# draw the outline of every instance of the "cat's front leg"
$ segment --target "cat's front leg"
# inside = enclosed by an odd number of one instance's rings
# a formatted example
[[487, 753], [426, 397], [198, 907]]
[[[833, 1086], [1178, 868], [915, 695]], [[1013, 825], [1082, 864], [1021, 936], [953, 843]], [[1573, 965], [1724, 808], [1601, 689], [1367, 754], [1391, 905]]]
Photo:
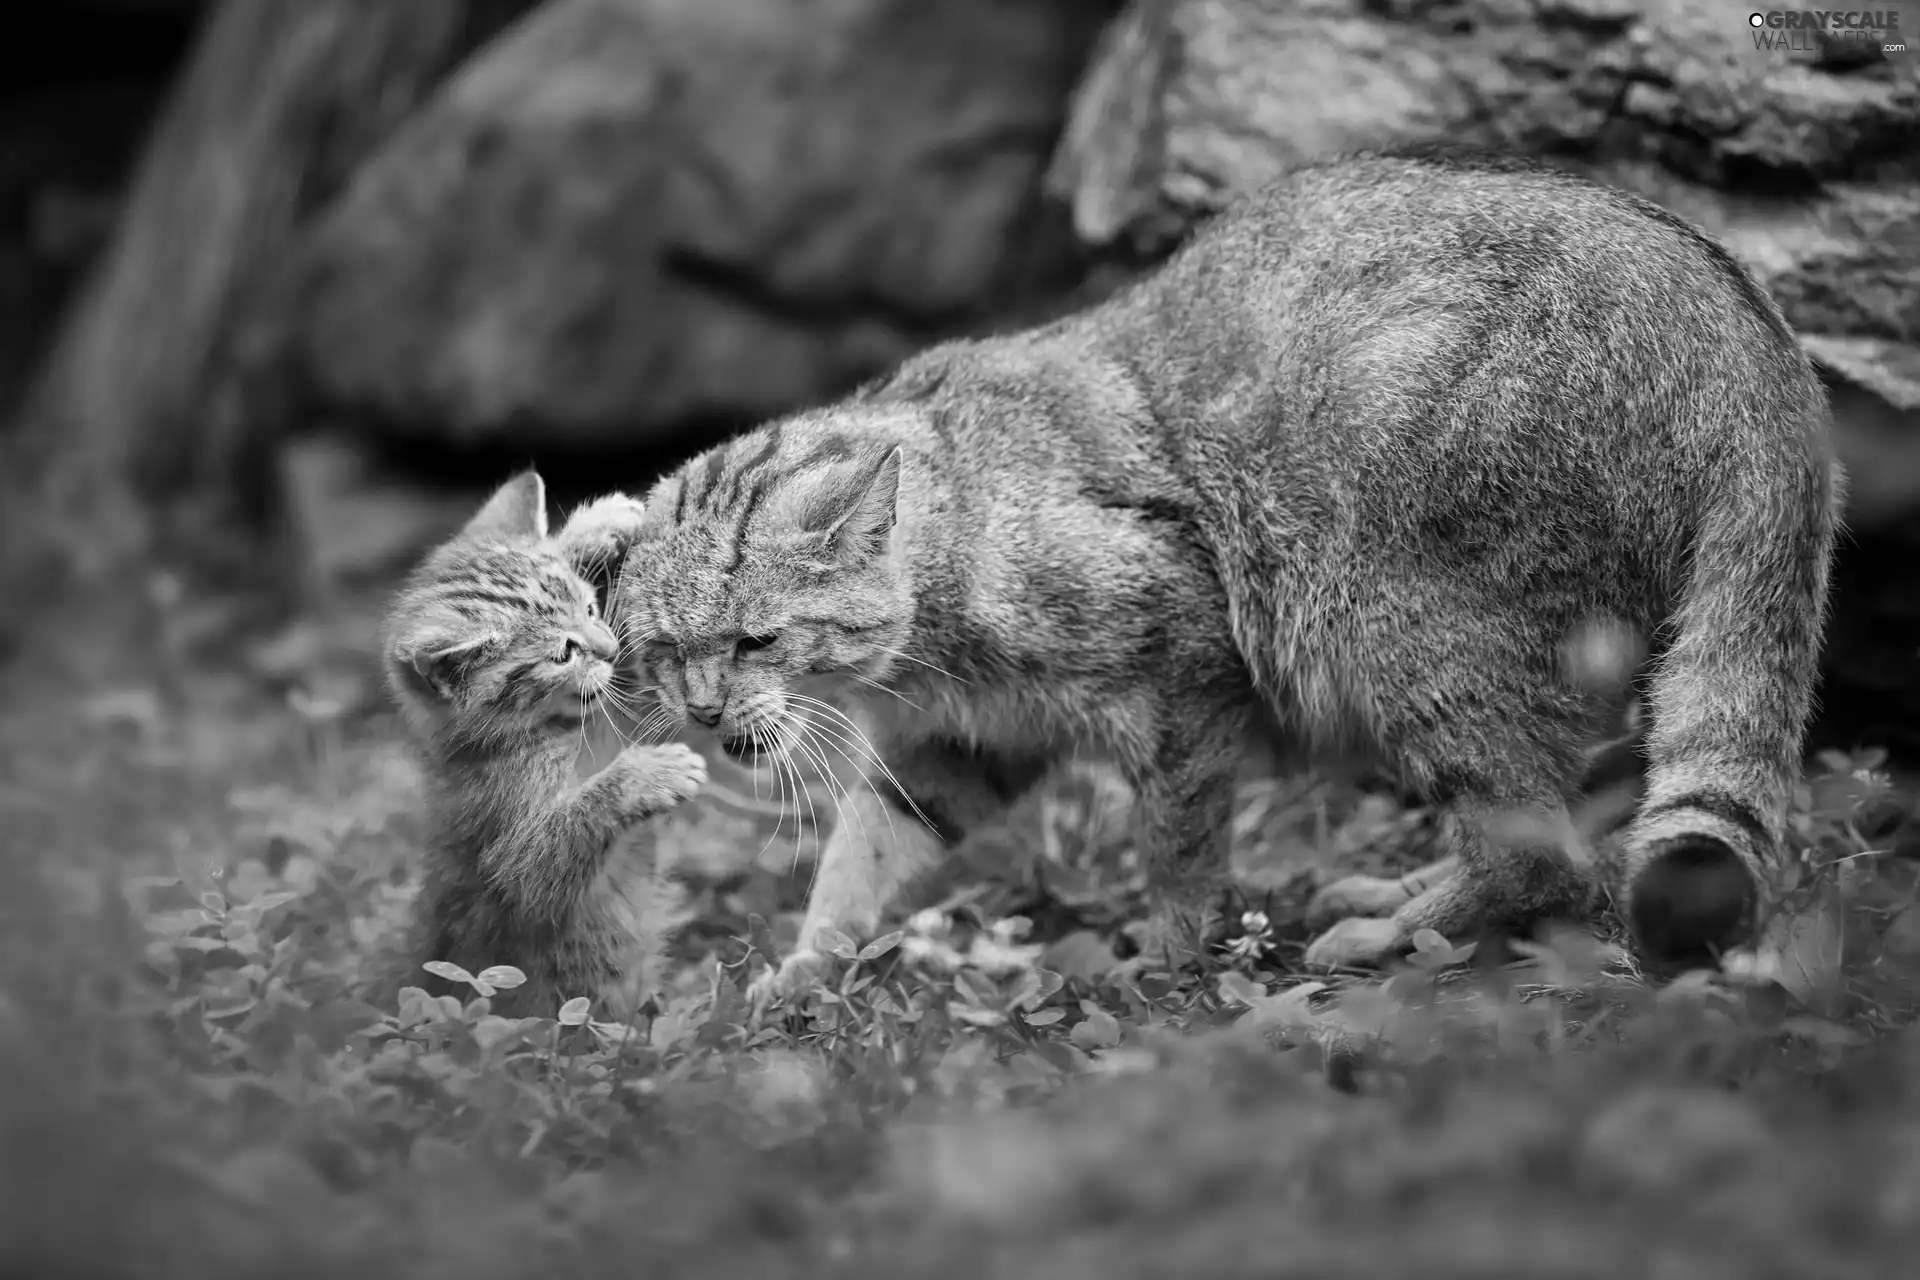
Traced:
[[905, 886], [941, 860], [946, 848], [942, 838], [914, 817], [881, 799], [873, 786], [854, 791], [842, 804], [840, 819], [822, 847], [802, 924], [793, 950], [774, 969], [761, 974], [752, 991], [757, 1001], [795, 995], [810, 986], [828, 960], [819, 943], [824, 931], [834, 930], [859, 940], [869, 937], [877, 928], [884, 913]]
[[757, 998], [792, 994], [809, 986], [826, 961], [819, 944], [822, 932], [830, 928], [863, 942], [877, 930], [887, 909], [923, 874], [938, 865], [967, 833], [1002, 818], [1008, 807], [1044, 776], [1051, 761], [1042, 755], [1015, 757], [977, 751], [955, 743], [934, 741], [897, 750], [889, 755], [889, 773], [852, 786], [841, 819], [824, 844], [796, 946], [777, 969], [762, 975], [753, 988]]

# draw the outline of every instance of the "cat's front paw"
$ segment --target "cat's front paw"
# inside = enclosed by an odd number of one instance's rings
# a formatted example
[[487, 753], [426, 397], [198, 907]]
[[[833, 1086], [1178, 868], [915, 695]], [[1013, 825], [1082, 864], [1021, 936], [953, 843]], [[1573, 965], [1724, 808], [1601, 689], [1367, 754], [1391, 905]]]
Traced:
[[707, 781], [707, 762], [701, 754], [682, 743], [636, 745], [624, 748], [614, 763], [628, 774], [630, 788], [642, 813], [654, 814], [676, 807], [697, 793]]
[[1398, 922], [1391, 918], [1352, 917], [1340, 921], [1311, 941], [1305, 953], [1304, 963], [1308, 968], [1378, 967], [1408, 948], [1411, 942]]
[[765, 970], [750, 985], [748, 995], [754, 1008], [763, 1008], [778, 1001], [793, 999], [803, 994], [817, 982], [829, 962], [829, 957], [820, 952], [809, 950], [796, 950], [788, 955], [778, 967]]

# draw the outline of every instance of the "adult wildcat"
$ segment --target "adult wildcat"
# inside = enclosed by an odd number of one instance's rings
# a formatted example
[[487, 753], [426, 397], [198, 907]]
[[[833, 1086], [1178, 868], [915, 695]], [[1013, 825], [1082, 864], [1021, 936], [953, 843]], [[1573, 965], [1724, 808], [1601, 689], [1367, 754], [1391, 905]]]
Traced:
[[1400, 882], [1352, 878], [1324, 890], [1319, 906], [1344, 917], [1310, 945], [1310, 964], [1378, 963], [1427, 927], [1451, 936], [1589, 912], [1597, 894], [1566, 817], [1591, 742], [1611, 710], [1562, 666], [1562, 642], [1587, 625], [1626, 625], [1647, 638], [1648, 791], [1622, 842], [1618, 896], [1644, 953], [1666, 962], [1702, 959], [1750, 935], [1768, 866], [1779, 854], [1820, 641], [1842, 478], [1831, 452], [1824, 392], [1775, 305], [1715, 243], [1654, 205], [1576, 177], [1499, 157], [1424, 152], [1351, 157], [1301, 168], [1211, 224], [1157, 272], [1094, 308], [1026, 333], [935, 347], [842, 403], [775, 422], [694, 459], [655, 487], [624, 582], [630, 627], [668, 707], [719, 728], [741, 748], [859, 751], [864, 733], [927, 825], [881, 811], [890, 782], [862, 792], [824, 850], [789, 979], [803, 972], [820, 928], [865, 932], [898, 889], [974, 821], [1071, 751], [1115, 759], [1140, 796], [1141, 837], [1172, 939], [1206, 902], [1227, 840], [1234, 760], [1243, 735], [1275, 727], [1317, 744], [1370, 747], [1447, 812], [1450, 856]]
[[629, 746], [585, 782], [574, 777], [586, 719], [611, 693], [620, 644], [600, 615], [592, 574], [611, 578], [639, 526], [640, 504], [618, 494], [584, 505], [549, 540], [543, 483], [531, 470], [507, 482], [455, 537], [429, 555], [391, 607], [383, 646], [388, 682], [423, 753], [431, 792], [432, 825], [409, 959], [410, 981], [433, 987], [417, 968], [424, 960], [446, 960], [475, 971], [495, 963], [518, 966], [529, 981], [494, 998], [495, 1013], [553, 1016], [564, 999], [597, 996], [601, 1015], [629, 1015], [653, 974], [666, 933], [678, 922], [681, 894], [656, 866], [650, 843], [633, 828], [691, 796], [705, 781], [704, 759], [685, 745]]

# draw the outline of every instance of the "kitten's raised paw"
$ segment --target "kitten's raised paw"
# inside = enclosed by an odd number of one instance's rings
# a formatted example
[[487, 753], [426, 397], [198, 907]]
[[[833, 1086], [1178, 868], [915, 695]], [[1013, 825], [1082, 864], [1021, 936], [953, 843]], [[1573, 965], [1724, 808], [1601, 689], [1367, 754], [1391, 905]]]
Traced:
[[777, 1000], [796, 998], [817, 982], [829, 959], [824, 953], [810, 950], [797, 950], [786, 957], [778, 967], [763, 971], [749, 987], [749, 999], [755, 1008], [763, 1008]]
[[638, 535], [645, 512], [643, 502], [625, 494], [615, 493], [585, 503], [572, 513], [558, 536], [569, 557], [582, 566], [597, 567], [620, 559]]
[[684, 744], [671, 743], [660, 745], [636, 745], [625, 748], [614, 763], [630, 773], [643, 810], [648, 813], [656, 813], [675, 807], [697, 793], [707, 780], [707, 764], [703, 756]]
[[1391, 918], [1352, 917], [1340, 921], [1314, 939], [1304, 954], [1304, 963], [1311, 968], [1376, 967], [1407, 949], [1411, 942], [1398, 923]]
[[1405, 879], [1355, 875], [1342, 878], [1320, 889], [1309, 902], [1307, 912], [1309, 920], [1324, 921], [1347, 917], [1373, 917], [1389, 915], [1415, 897], [1415, 892]]

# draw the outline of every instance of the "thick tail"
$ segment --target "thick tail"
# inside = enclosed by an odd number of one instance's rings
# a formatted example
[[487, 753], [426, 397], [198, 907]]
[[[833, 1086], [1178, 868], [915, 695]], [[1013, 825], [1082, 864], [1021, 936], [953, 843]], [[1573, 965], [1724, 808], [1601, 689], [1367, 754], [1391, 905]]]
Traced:
[[1775, 405], [1773, 426], [1741, 434], [1765, 443], [1729, 468], [1721, 495], [1700, 520], [1681, 603], [1670, 619], [1671, 642], [1657, 660], [1650, 683], [1647, 793], [1624, 839], [1624, 912], [1643, 956], [1663, 964], [1701, 964], [1751, 939], [1770, 874], [1783, 850], [1787, 811], [1796, 781], [1825, 621], [1829, 566], [1839, 520], [1843, 475], [1831, 455], [1824, 394], [1809, 373], [1786, 381], [1802, 431], [1782, 439]]

